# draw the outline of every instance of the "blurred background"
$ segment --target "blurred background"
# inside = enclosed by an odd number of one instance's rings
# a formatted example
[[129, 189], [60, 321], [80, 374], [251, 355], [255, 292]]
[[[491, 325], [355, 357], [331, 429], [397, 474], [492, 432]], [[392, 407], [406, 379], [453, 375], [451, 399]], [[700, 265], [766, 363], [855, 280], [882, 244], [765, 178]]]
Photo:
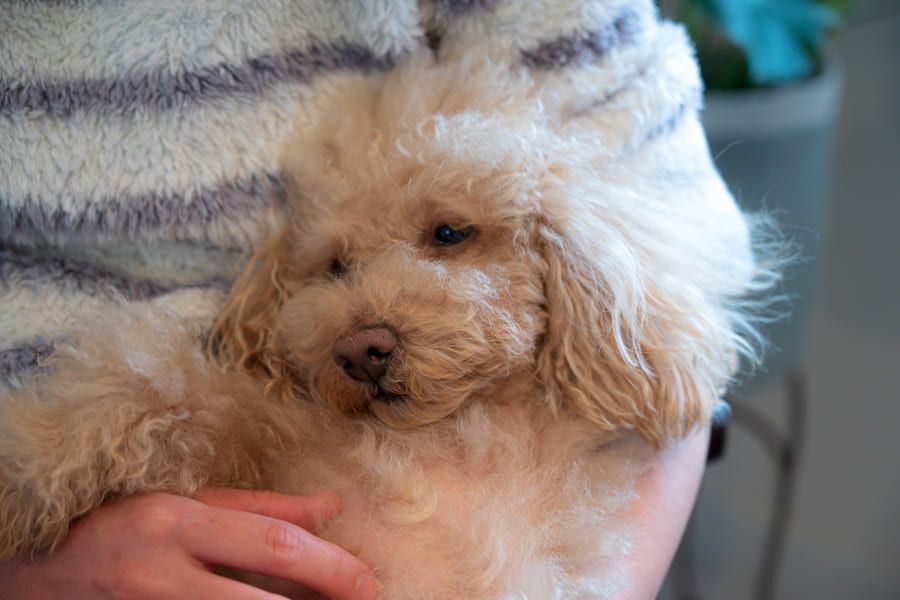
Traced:
[[[806, 15], [822, 19], [824, 34], [821, 57], [814, 58], [813, 73], [793, 80], [782, 74], [762, 83], [733, 80], [709, 91], [704, 121], [716, 161], [740, 203], [751, 209], [762, 207], [775, 214], [803, 257], [789, 273], [782, 291], [793, 298], [792, 316], [771, 330], [776, 345], [766, 370], [752, 377], [734, 396], [735, 407], [725, 457], [709, 466], [689, 532], [659, 598], [666, 600], [900, 599], [900, 291], [900, 0], [856, 0], [806, 3], [799, 0], [774, 0], [775, 12], [796, 20], [800, 4], [827, 4], [829, 12]], [[769, 54], [780, 52], [779, 30], [769, 22], [740, 22], [739, 7], [766, 4], [765, 0], [696, 1], [701, 13], [685, 13], [685, 2], [660, 2], [663, 13], [688, 22], [693, 29], [711, 7], [742, 36], [769, 38]], [[745, 80], [774, 71], [745, 60], [737, 65]], [[747, 91], [761, 93], [776, 103], [767, 109], [748, 106]], [[721, 39], [706, 40], [714, 56], [725, 56]], [[815, 32], [805, 31], [801, 46], [815, 51]], [[704, 79], [715, 76], [714, 67], [704, 67]], [[840, 23], [829, 21], [838, 12]]]

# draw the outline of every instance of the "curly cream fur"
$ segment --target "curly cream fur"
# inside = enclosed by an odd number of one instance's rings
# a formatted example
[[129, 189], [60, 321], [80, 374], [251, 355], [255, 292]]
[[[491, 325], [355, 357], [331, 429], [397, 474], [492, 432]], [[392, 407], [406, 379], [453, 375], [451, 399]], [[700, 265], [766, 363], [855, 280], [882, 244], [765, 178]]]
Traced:
[[[755, 284], [747, 224], [728, 198], [717, 178], [672, 194], [647, 165], [679, 150], [666, 136], [649, 142], [639, 158], [578, 131], [543, 93], [540, 83], [496, 65], [471, 63], [436, 66], [425, 60], [411, 62], [380, 81], [350, 79], [333, 97], [332, 118], [299, 130], [284, 156], [295, 208], [290, 224], [259, 249], [237, 282], [208, 341], [212, 362], [202, 354], [200, 336], [177, 317], [159, 309], [123, 311], [102, 328], [87, 326], [56, 352], [50, 373], [38, 377], [31, 390], [0, 402], [0, 557], [52, 549], [65, 536], [69, 522], [113, 497], [151, 489], [190, 494], [209, 484], [308, 493], [331, 487], [344, 497], [343, 515], [321, 533], [373, 564], [389, 598], [603, 598], [625, 585], [616, 563], [628, 551], [630, 528], [614, 518], [634, 497], [634, 484], [655, 449], [677, 441], [705, 421], [746, 347], [747, 320], [738, 298]], [[377, 386], [353, 382], [332, 359], [332, 344], [342, 336], [372, 325], [388, 327], [399, 340], [387, 373]], [[471, 233], [459, 245], [433, 245], [432, 235], [443, 224]]]

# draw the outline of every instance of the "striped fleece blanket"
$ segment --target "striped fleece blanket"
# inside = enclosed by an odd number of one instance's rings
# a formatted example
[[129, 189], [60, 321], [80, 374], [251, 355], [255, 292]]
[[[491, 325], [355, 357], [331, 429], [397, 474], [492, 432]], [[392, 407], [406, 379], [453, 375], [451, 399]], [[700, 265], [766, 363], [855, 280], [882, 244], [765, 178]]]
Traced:
[[[6, 0], [0, 13], [0, 387], [18, 387], [69, 324], [122, 302], [164, 303], [190, 317], [209, 323], [243, 258], [282, 220], [286, 203], [277, 167], [279, 150], [295, 119], [313, 121], [322, 110], [322, 92], [342, 77], [365, 77], [384, 72], [416, 53], [437, 52], [440, 59], [468, 52], [526, 66], [559, 90], [555, 96], [572, 110], [590, 111], [599, 134], [625, 155], [637, 152], [643, 139], [666, 134], [673, 123], [696, 119], [701, 93], [691, 50], [680, 29], [659, 22], [651, 0], [197, 0]], [[686, 136], [685, 153], [696, 158], [695, 175], [717, 179], [698, 127], [678, 128]]]

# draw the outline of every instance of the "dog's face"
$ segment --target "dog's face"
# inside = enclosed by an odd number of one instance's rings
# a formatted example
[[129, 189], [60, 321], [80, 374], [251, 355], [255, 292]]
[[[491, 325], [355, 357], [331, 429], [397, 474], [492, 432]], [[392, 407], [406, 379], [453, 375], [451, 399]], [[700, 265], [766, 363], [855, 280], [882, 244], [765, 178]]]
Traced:
[[[534, 245], [534, 221], [537, 209], [532, 178], [520, 175], [529, 160], [527, 153], [505, 153], [492, 165], [470, 145], [456, 146], [433, 130], [414, 134], [404, 132], [401, 139], [363, 137], [359, 142], [370, 149], [364, 166], [354, 150], [335, 149], [333, 154], [318, 154], [310, 165], [298, 167], [297, 191], [304, 196], [294, 217], [291, 250], [294, 262], [302, 265], [302, 285], [286, 299], [276, 321], [277, 335], [289, 360], [314, 393], [338, 410], [355, 413], [369, 411], [394, 427], [418, 426], [446, 416], [474, 397], [495, 392], [495, 387], [512, 374], [534, 369], [539, 338], [547, 328], [543, 284], [546, 265]], [[395, 144], [399, 140], [411, 147], [400, 151]]]
[[700, 187], [669, 194], [671, 182], [646, 167], [664, 161], [670, 167], [679, 166], [663, 143], [642, 161], [612, 156], [591, 139], [559, 134], [522, 82], [481, 76], [488, 85], [465, 87], [447, 73], [412, 72], [376, 91], [363, 86], [345, 93], [334, 118], [305, 133], [286, 152], [285, 167], [295, 211], [289, 227], [261, 249], [236, 288], [217, 330], [220, 349], [238, 365], [277, 382], [298, 385], [341, 412], [373, 415], [394, 427], [415, 427], [446, 417], [468, 402], [502, 398], [511, 381], [531, 380], [550, 412], [572, 411], [605, 429], [634, 428], [655, 445], [676, 439], [707, 418], [711, 404], [732, 371], [741, 343], [734, 326], [741, 318], [729, 302], [746, 287], [751, 266], [745, 222], [733, 206], [709, 201], [722, 191]]

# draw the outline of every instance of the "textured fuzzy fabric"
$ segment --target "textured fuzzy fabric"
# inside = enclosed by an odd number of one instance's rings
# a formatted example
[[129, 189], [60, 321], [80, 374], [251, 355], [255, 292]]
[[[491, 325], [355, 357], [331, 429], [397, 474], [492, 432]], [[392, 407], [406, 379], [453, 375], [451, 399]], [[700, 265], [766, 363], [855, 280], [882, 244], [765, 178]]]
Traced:
[[[293, 122], [314, 122], [323, 109], [322, 95], [347, 78], [375, 77], [412, 56], [433, 51], [445, 61], [458, 54], [486, 55], [532, 69], [559, 90], [555, 98], [570, 112], [592, 113], [579, 127], [592, 126], [625, 154], [671, 129], [672, 123], [695, 119], [700, 93], [690, 50], [680, 30], [659, 24], [651, 0], [542, 0], [523, 6], [510, 0], [472, 1], [350, 0], [295, 3], [287, 0], [196, 1], [9, 2], [0, 13], [0, 328], [0, 386], [19, 386], [23, 375], [67, 327], [120, 302], [163, 302], [211, 320], [222, 290], [255, 245], [282, 224], [286, 202], [278, 168], [280, 151]], [[686, 143], [697, 156], [694, 180], [716, 177], [703, 147], [694, 140]], [[648, 108], [653, 119], [633, 118], [635, 101]], [[661, 62], [652, 57], [661, 51], [671, 55]]]

